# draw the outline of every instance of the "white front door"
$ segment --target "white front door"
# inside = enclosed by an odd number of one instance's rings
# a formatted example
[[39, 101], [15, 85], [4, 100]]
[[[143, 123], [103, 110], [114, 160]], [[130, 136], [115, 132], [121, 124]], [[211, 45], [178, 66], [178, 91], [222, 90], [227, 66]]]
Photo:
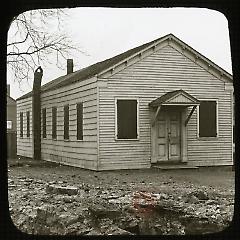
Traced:
[[170, 111], [160, 111], [157, 122], [156, 123], [156, 131], [157, 131], [155, 144], [156, 144], [155, 150], [156, 150], [155, 156], [157, 157], [157, 161], [173, 161], [171, 160], [177, 161], [181, 159], [181, 115], [180, 111], [172, 110], [168, 110]]

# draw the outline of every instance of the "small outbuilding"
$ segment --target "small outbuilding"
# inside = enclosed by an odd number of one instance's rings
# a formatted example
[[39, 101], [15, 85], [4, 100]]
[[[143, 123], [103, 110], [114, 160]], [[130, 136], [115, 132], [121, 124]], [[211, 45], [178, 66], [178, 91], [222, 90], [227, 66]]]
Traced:
[[10, 86], [8, 83], [7, 88], [7, 157], [10, 158], [16, 158], [17, 150], [16, 144], [17, 142], [17, 127], [16, 122], [17, 124], [16, 117], [16, 100], [11, 97], [10, 94]]
[[68, 61], [67, 74], [41, 86], [41, 72], [35, 72], [36, 83], [33, 91], [17, 99], [17, 154], [21, 156], [38, 158], [63, 164], [94, 170], [133, 169], [148, 168], [159, 163], [176, 164], [182, 164], [194, 166], [216, 166], [233, 164], [233, 80], [231, 75], [172, 34], [170, 34], [83, 69], [73, 72], [73, 61]]

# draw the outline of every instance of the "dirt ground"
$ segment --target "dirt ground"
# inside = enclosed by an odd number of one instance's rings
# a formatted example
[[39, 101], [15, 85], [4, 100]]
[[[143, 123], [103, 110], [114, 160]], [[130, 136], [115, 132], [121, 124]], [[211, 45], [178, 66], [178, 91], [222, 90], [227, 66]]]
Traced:
[[13, 222], [21, 231], [37, 234], [50, 234], [99, 235], [132, 234], [195, 234], [221, 231], [229, 225], [233, 216], [235, 175], [231, 168], [203, 168], [191, 170], [165, 170], [151, 169], [106, 171], [98, 172], [46, 162], [36, 162], [29, 160], [9, 160], [9, 167], [8, 174], [10, 211]]

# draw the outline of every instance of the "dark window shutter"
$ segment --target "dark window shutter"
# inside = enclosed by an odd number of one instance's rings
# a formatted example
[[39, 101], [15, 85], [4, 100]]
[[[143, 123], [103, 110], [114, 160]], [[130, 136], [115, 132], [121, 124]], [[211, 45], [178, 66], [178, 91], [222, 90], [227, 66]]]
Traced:
[[27, 128], [26, 135], [28, 137], [30, 137], [30, 113], [28, 110], [26, 113], [27, 124]]
[[216, 118], [217, 120], [216, 111], [216, 101], [201, 101], [199, 111], [199, 136], [202, 137], [216, 137], [217, 135], [217, 125]]
[[69, 105], [65, 105], [64, 108], [64, 139], [69, 139]]
[[83, 140], [83, 103], [78, 103], [77, 106], [77, 140]]
[[117, 138], [120, 139], [136, 139], [137, 137], [137, 101], [135, 100], [117, 100]]
[[24, 113], [20, 112], [20, 137], [23, 137], [23, 114]]
[[42, 110], [42, 127], [43, 125], [42, 132], [42, 137], [45, 138], [46, 138], [46, 108], [45, 108], [43, 109]]
[[57, 119], [57, 109], [58, 108], [54, 107], [52, 109], [52, 138], [55, 139], [57, 138], [56, 129], [57, 131], [56, 127], [57, 127], [56, 123]]

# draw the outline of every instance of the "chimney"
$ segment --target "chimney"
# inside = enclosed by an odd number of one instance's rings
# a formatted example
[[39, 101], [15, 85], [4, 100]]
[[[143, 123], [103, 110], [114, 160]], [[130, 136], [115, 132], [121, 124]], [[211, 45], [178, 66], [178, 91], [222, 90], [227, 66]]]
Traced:
[[7, 84], [7, 95], [10, 96], [10, 84]]
[[33, 137], [33, 159], [40, 160], [41, 158], [41, 83], [43, 72], [42, 68], [40, 67], [38, 67], [34, 73], [34, 78], [33, 89], [32, 94], [33, 92], [32, 99], [32, 119]]
[[73, 59], [67, 59], [67, 74], [69, 74], [73, 72]]

